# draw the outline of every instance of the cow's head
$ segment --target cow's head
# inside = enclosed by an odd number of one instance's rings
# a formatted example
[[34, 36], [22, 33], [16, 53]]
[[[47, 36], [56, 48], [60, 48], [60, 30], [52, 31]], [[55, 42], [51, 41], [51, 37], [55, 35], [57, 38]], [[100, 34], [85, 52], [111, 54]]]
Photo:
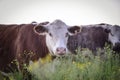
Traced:
[[71, 34], [72, 35], [76, 34], [80, 29], [80, 27], [74, 26], [75, 27], [70, 27], [60, 20], [55, 20], [54, 22], [50, 23], [49, 23], [45, 25], [40, 24], [36, 26], [35, 27], [34, 29], [37, 34], [42, 35], [46, 35], [46, 43], [48, 48], [51, 54], [52, 53], [53, 55], [57, 55], [57, 56], [61, 55], [65, 55], [69, 53], [69, 51], [67, 47], [67, 44], [68, 38]]
[[112, 43], [113, 47], [113, 50], [118, 51], [120, 51], [120, 26], [116, 25], [112, 25], [114, 26], [110, 26], [106, 27], [106, 31], [109, 33], [108, 38], [108, 40]]

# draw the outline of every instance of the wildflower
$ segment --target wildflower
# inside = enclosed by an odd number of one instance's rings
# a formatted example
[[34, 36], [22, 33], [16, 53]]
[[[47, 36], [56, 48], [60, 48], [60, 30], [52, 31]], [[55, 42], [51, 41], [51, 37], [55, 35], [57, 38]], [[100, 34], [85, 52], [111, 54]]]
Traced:
[[34, 62], [30, 61], [30, 65], [28, 66], [28, 70], [30, 71], [34, 71], [33, 70], [38, 68], [39, 66], [39, 61]]
[[120, 68], [118, 70], [120, 73]]
[[47, 62], [50, 62], [52, 59], [51, 55], [48, 54], [46, 57], [40, 59], [40, 62], [43, 64]]

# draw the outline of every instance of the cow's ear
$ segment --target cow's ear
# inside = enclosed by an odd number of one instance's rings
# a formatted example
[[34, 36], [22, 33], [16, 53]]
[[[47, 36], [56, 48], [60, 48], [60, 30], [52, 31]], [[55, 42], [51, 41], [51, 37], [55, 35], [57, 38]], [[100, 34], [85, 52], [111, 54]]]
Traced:
[[50, 23], [48, 21], [40, 23], [34, 27], [34, 31], [38, 34], [40, 35], [44, 35], [48, 32], [47, 25]]
[[42, 25], [40, 24], [36, 26], [35, 25], [34, 30], [35, 32], [40, 35], [45, 35], [48, 31], [47, 27], [45, 26], [47, 25]]
[[75, 34], [79, 33], [81, 30], [82, 29], [78, 26], [71, 26], [73, 27], [69, 27], [68, 30], [70, 33]]

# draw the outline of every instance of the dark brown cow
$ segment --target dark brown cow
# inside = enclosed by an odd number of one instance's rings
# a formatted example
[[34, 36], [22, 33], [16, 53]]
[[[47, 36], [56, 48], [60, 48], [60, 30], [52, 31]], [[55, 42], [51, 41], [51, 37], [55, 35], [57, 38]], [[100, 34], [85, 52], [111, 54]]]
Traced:
[[35, 22], [32, 23], [32, 24], [10, 25], [0, 25], [0, 70], [3, 71], [8, 71], [10, 70], [6, 68], [6, 66], [10, 66], [11, 62], [12, 61], [16, 59], [19, 63], [19, 64], [28, 63], [29, 63], [30, 60], [34, 61], [44, 57], [50, 52], [52, 56], [53, 55], [58, 56], [65, 55], [69, 52], [66, 46], [67, 46], [67, 40], [71, 31], [71, 34], [76, 32], [76, 30], [79, 30], [79, 27], [70, 28], [70, 27], [65, 24], [65, 23], [60, 20], [56, 20], [51, 23], [47, 22], [46, 22], [38, 24]]
[[69, 49], [73, 52], [75, 53], [75, 50], [79, 47], [81, 50], [83, 48], [87, 48], [93, 51], [93, 52], [97, 52], [95, 51], [99, 48], [103, 49], [105, 47], [105, 43], [108, 43], [108, 34], [106, 30], [102, 26], [97, 24], [98, 25], [87, 25], [81, 26], [81, 32], [78, 34], [74, 36], [69, 37], [68, 42], [68, 49]]
[[75, 51], [79, 46], [81, 50], [81, 48], [87, 48], [93, 51], [94, 52], [96, 52], [97, 48], [103, 49], [105, 47], [105, 43], [107, 43], [111, 45], [111, 49], [117, 53], [119, 53], [120, 51], [120, 26], [118, 25], [112, 25], [104, 23], [99, 24], [85, 25], [83, 25], [79, 26], [81, 27], [81, 32], [78, 34], [74, 36], [69, 37], [68, 42], [68, 49], [69, 49], [73, 52], [75, 53]]
[[46, 56], [47, 52], [48, 54], [48, 50], [45, 42], [45, 36], [40, 36], [39, 38], [39, 35], [38, 35], [33, 31], [34, 25], [30, 24], [24, 24], [20, 25], [0, 25], [0, 70], [4, 70], [4, 66], [5, 67], [10, 63], [11, 63], [12, 60], [16, 59], [20, 62], [29, 61], [22, 56], [24, 55], [20, 55], [24, 53], [24, 51], [31, 52], [29, 51], [36, 53], [30, 57], [30, 55], [27, 57], [30, 58], [33, 60], [38, 60], [39, 57], [43, 57]]

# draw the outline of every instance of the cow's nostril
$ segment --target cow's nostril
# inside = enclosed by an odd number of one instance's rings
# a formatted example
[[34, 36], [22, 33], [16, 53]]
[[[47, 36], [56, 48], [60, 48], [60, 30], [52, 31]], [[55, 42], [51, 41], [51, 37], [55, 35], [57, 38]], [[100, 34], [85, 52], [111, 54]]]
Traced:
[[66, 48], [64, 48], [64, 51], [66, 51]]
[[58, 48], [56, 49], [57, 53], [60, 49]]

